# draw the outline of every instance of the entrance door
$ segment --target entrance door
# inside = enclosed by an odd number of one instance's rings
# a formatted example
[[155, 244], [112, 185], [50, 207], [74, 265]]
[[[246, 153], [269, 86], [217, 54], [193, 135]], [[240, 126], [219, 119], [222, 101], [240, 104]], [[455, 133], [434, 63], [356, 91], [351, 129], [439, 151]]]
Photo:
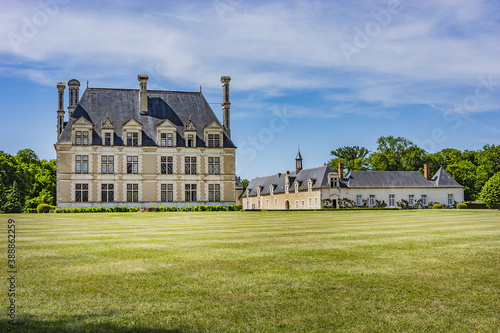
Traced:
[[289, 208], [290, 204], [288, 200], [286, 200], [285, 203], [285, 209], [290, 209], [290, 206]]

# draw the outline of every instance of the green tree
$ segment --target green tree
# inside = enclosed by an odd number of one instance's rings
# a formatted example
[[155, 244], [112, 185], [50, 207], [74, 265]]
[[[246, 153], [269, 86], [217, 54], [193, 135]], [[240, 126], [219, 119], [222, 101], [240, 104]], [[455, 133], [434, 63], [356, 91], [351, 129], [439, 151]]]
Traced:
[[482, 190], [480, 194], [481, 199], [489, 208], [493, 208], [500, 205], [500, 172], [498, 172], [487, 181]]
[[4, 212], [3, 208], [6, 202], [6, 193], [5, 188], [2, 181], [1, 176], [0, 178], [0, 213], [2, 213]]
[[241, 181], [240, 181], [244, 187], [248, 187], [249, 183], [250, 183], [248, 179], [241, 179]]
[[417, 170], [423, 166], [427, 157], [427, 153], [423, 149], [418, 147], [414, 143], [407, 139], [402, 137], [387, 136], [385, 137], [380, 137], [377, 141], [378, 146], [376, 151], [370, 157], [370, 163], [373, 170], [384, 171], [408, 171]]
[[459, 183], [464, 186], [464, 193], [465, 201], [473, 201], [478, 191], [476, 188], [476, 172], [477, 166], [468, 160], [462, 160], [446, 166], [446, 171]]
[[14, 181], [12, 186], [9, 190], [6, 196], [6, 201], [4, 205], [3, 206], [3, 211], [7, 213], [18, 213], [22, 212], [21, 196], [20, 193], [19, 188], [16, 181]]
[[338, 171], [338, 163], [342, 163], [347, 173], [348, 173], [354, 170], [358, 171], [361, 170], [368, 170], [368, 162], [367, 155], [369, 154], [369, 150], [363, 147], [355, 146], [343, 146], [331, 151], [331, 155], [335, 157], [326, 163], [333, 171]]

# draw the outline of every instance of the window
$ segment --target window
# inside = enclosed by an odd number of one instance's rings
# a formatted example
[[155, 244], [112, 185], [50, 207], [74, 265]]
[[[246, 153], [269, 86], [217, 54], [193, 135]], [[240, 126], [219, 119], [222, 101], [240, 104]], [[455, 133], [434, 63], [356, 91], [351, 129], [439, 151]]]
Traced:
[[312, 191], [312, 181], [308, 181], [308, 190], [309, 192]]
[[421, 195], [421, 203], [423, 206], [427, 206], [427, 196], [425, 195]]
[[75, 202], [88, 202], [88, 184], [75, 184]]
[[395, 195], [389, 195], [389, 207], [395, 207]]
[[76, 131], [75, 138], [75, 144], [78, 145], [88, 145], [88, 131]]
[[289, 192], [289, 185], [285, 185], [285, 193], [288, 194]]
[[315, 201], [315, 207], [318, 207], [318, 199], [316, 196]]
[[257, 197], [260, 197], [261, 190], [260, 186], [257, 186], [256, 191], [257, 189]]
[[220, 184], [209, 184], [209, 201], [220, 201]]
[[220, 147], [220, 135], [218, 134], [209, 134], [208, 137], [208, 147]]
[[101, 184], [101, 201], [104, 202], [113, 202], [114, 200], [114, 184]]
[[197, 190], [196, 192], [197, 185], [195, 184], [185, 184], [185, 201], [188, 202], [193, 202], [197, 200]]
[[299, 202], [297, 199], [295, 202], [295, 208], [298, 209], [299, 207]]
[[261, 207], [260, 208], [261, 205], [260, 200], [257, 201], [258, 207], [256, 208], [260, 209]]
[[278, 208], [278, 200], [276, 197], [275, 202], [275, 208]]
[[187, 142], [187, 147], [194, 147], [194, 136], [192, 135], [188, 135]]
[[208, 173], [210, 174], [214, 174], [219, 175], [220, 173], [220, 158], [218, 157], [209, 157], [208, 160]]
[[127, 174], [138, 174], [138, 156], [127, 156]]
[[173, 174], [173, 157], [171, 156], [161, 156], [161, 162], [160, 164], [161, 174]]
[[305, 206], [305, 202], [306, 201], [302, 200], [301, 205], [302, 208], [306, 207]]
[[369, 205], [371, 206], [375, 206], [375, 195], [370, 195], [369, 198]]
[[138, 184], [127, 184], [127, 202], [138, 202]]
[[101, 159], [101, 170], [102, 174], [113, 174], [114, 172], [114, 157], [112, 156], [102, 156]]
[[270, 200], [266, 199], [266, 208], [269, 208], [269, 201]]
[[362, 197], [361, 195], [357, 195], [356, 198], [356, 205], [358, 206], [362, 206]]
[[338, 178], [331, 178], [330, 181], [330, 186], [334, 188], [338, 187]]
[[448, 194], [448, 206], [452, 206], [454, 203], [454, 201], [453, 194]]
[[104, 144], [106, 146], [111, 146], [111, 133], [105, 133], [105, 137]]
[[412, 206], [414, 205], [414, 195], [409, 195], [409, 205]]
[[196, 174], [196, 157], [185, 157], [185, 174]]
[[127, 146], [138, 146], [138, 132], [127, 132]]
[[88, 172], [88, 155], [76, 155], [75, 158], [76, 161], [75, 166], [75, 172], [78, 173], [82, 173], [87, 174]]
[[161, 184], [161, 202], [173, 202], [173, 184]]
[[274, 185], [270, 185], [270, 195], [273, 196], [274, 194]]
[[309, 208], [312, 208], [312, 198], [310, 198], [308, 199], [309, 203]]
[[161, 133], [161, 140], [160, 140], [161, 142], [160, 143], [161, 147], [166, 147], [166, 133]]
[[294, 187], [294, 191], [297, 193], [299, 189], [299, 184], [296, 180]]
[[173, 145], [173, 134], [171, 133], [167, 133], [167, 145], [168, 147], [172, 147]]

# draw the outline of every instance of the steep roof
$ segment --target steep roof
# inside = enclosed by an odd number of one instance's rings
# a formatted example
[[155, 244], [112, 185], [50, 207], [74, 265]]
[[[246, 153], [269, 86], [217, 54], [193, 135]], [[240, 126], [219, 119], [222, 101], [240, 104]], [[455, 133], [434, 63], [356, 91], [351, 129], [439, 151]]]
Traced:
[[[204, 97], [200, 92], [183, 92], [148, 90], [148, 106], [149, 111], [147, 115], [141, 115], [138, 107], [139, 89], [131, 89], [87, 88], [56, 144], [71, 144], [72, 122], [81, 117], [85, 117], [95, 125], [92, 135], [93, 144], [98, 145], [102, 144], [101, 127], [108, 117], [113, 126], [115, 133], [114, 141], [115, 145], [123, 145], [122, 130], [122, 125], [130, 120], [134, 119], [143, 125], [142, 146], [156, 146], [156, 126], [167, 119], [176, 126], [177, 134], [177, 146], [184, 146], [184, 126], [191, 120], [196, 127], [197, 138], [196, 147], [204, 147], [204, 127], [212, 122], [220, 123]], [[224, 133], [223, 147], [237, 148]]]
[[390, 187], [388, 188], [397, 187], [436, 187], [436, 184], [428, 180], [418, 171], [352, 171], [347, 177], [347, 184], [349, 188], [379, 188]]
[[448, 172], [446, 172], [444, 168], [440, 167], [440, 168], [436, 173], [431, 179], [437, 186], [448, 187], [464, 187], [458, 183]]

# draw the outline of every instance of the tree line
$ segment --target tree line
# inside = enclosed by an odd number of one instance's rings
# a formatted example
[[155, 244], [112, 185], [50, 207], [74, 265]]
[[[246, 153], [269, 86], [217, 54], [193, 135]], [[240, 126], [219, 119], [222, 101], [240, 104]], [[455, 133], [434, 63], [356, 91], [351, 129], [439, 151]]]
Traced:
[[36, 208], [39, 204], [44, 203], [51, 205], [55, 205], [56, 191], [56, 160], [47, 161], [39, 158], [32, 149], [24, 149], [18, 151], [15, 155], [11, 155], [0, 150], [0, 212], [11, 213], [16, 213]]
[[441, 166], [458, 182], [464, 186], [465, 201], [472, 201], [480, 199], [480, 193], [487, 181], [500, 171], [500, 145], [486, 145], [481, 149], [474, 151], [447, 148], [435, 153], [429, 153], [406, 138], [390, 136], [382, 136], [377, 141], [377, 151], [371, 152], [364, 147], [354, 146], [343, 146], [331, 151], [333, 158], [326, 163], [333, 171], [338, 171], [338, 163], [343, 163], [345, 172], [366, 170], [381, 171], [419, 171], [423, 173], [423, 164], [429, 164], [432, 176]]

